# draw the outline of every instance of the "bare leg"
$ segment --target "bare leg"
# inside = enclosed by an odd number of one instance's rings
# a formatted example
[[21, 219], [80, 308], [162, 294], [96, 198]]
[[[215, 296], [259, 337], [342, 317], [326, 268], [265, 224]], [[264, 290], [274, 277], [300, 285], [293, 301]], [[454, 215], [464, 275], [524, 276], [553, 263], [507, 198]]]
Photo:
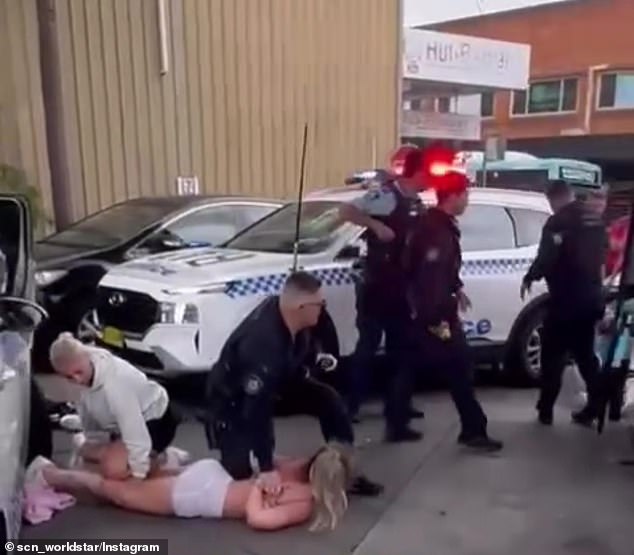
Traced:
[[174, 477], [163, 477], [144, 480], [128, 480], [122, 481], [105, 479], [97, 474], [75, 470], [63, 470], [51, 465], [43, 469], [42, 473], [49, 486], [63, 491], [74, 492], [88, 491], [97, 497], [127, 510], [158, 515], [173, 515], [171, 496], [174, 482]]
[[66, 492], [73, 493], [88, 492], [99, 498], [103, 498], [102, 489], [102, 485], [104, 480], [99, 474], [81, 470], [67, 470], [61, 469], [51, 464], [42, 469], [42, 474], [47, 484], [56, 489]]
[[79, 450], [79, 455], [87, 462], [97, 465], [100, 473], [105, 478], [117, 480], [124, 480], [130, 477], [130, 472], [128, 466], [128, 453], [124, 443], [118, 440], [106, 443], [85, 443]]

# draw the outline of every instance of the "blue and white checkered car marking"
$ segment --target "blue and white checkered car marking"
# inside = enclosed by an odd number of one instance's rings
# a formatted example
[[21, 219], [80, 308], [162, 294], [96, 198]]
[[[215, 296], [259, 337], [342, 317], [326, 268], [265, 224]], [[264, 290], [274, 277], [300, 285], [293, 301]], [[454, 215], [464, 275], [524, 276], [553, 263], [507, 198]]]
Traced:
[[495, 275], [527, 271], [532, 262], [533, 258], [507, 258], [505, 259], [492, 259], [470, 260], [464, 262], [462, 268], [461, 275], [466, 276]]
[[[287, 273], [281, 273], [277, 274], [272, 274], [256, 276], [232, 282], [228, 287], [225, 293], [232, 298], [254, 295], [269, 295], [276, 294], [280, 292], [285, 281], [289, 274]], [[310, 272], [320, 279], [323, 285], [328, 286], [339, 286], [353, 283], [353, 272], [350, 268], [340, 267], [320, 269]]]
[[[289, 273], [278, 273], [251, 277], [231, 282], [224, 293], [231, 298], [245, 297], [255, 295], [274, 295], [280, 292]], [[471, 260], [465, 261], [461, 272], [462, 276], [473, 276], [496, 275], [526, 271], [532, 262], [532, 258], [509, 258], [507, 259], [493, 259]], [[341, 267], [319, 269], [311, 272], [320, 279], [325, 286], [335, 287], [353, 284], [355, 271], [351, 268]]]

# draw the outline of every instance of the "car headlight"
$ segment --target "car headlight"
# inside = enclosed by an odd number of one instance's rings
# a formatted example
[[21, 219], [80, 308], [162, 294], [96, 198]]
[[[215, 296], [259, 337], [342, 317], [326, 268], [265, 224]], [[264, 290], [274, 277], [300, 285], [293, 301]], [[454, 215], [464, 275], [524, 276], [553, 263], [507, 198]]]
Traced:
[[57, 281], [67, 275], [69, 273], [65, 270], [44, 270], [35, 272], [35, 278], [36, 284], [40, 287], [44, 287], [49, 285]]
[[189, 303], [178, 303], [164, 302], [160, 304], [159, 322], [166, 324], [198, 324], [200, 319], [198, 309], [196, 305]]

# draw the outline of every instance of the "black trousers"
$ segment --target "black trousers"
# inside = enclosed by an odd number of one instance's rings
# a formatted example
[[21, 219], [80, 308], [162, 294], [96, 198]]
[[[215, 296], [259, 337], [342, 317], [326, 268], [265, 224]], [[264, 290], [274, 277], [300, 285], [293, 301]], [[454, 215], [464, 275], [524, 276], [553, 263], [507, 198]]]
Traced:
[[601, 315], [599, 311], [593, 309], [565, 314], [560, 310], [549, 308], [545, 317], [542, 333], [542, 346], [541, 357], [542, 375], [538, 410], [547, 411], [552, 411], [560, 391], [563, 373], [570, 356], [577, 365], [586, 384], [588, 395], [588, 408], [592, 410], [596, 408], [597, 393], [599, 374], [599, 361], [595, 353], [595, 331], [596, 325]]
[[171, 445], [175, 437], [177, 429], [179, 424], [179, 420], [174, 412], [171, 403], [169, 403], [163, 415], [159, 418], [152, 420], [148, 420], [146, 423], [152, 442], [152, 450], [159, 454], [164, 452], [167, 447]]
[[385, 334], [385, 353], [390, 370], [385, 397], [385, 414], [388, 427], [397, 430], [406, 426], [409, 420], [409, 410], [414, 387], [414, 370], [406, 355], [407, 348], [406, 335], [410, 320], [408, 307], [404, 296], [388, 294], [359, 283], [356, 289], [357, 325], [359, 337], [349, 370], [348, 391], [348, 405], [351, 413], [355, 414], [367, 397], [372, 374], [371, 371], [381, 340]]
[[[354, 433], [344, 401], [335, 389], [311, 377], [290, 381], [281, 391], [281, 395], [290, 401], [292, 411], [313, 416], [318, 418], [324, 441], [337, 441], [348, 444], [354, 444]], [[238, 417], [238, 410], [227, 418], [219, 418], [215, 423], [215, 438], [221, 453], [221, 465], [237, 480], [250, 478], [252, 474], [250, 454], [253, 449], [250, 433], [245, 424]], [[273, 420], [269, 424], [269, 440], [273, 450], [275, 445]]]
[[467, 341], [460, 321], [455, 316], [452, 322], [450, 319], [451, 338], [447, 340], [442, 340], [428, 330], [427, 326], [417, 322], [413, 323], [410, 334], [410, 344], [411, 356], [416, 356], [425, 368], [439, 373], [448, 387], [461, 421], [461, 437], [465, 439], [486, 435], [487, 431], [487, 418], [479, 402], [476, 397], [473, 382], [473, 365]]

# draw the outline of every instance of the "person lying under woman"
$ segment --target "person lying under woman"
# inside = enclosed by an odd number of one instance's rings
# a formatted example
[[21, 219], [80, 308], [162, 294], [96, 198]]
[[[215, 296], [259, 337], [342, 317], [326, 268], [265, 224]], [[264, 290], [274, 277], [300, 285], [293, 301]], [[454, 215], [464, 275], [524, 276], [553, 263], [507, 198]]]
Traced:
[[[110, 479], [145, 478], [153, 467], [165, 463], [167, 449], [175, 437], [178, 421], [172, 409], [168, 395], [165, 389], [129, 363], [104, 349], [84, 345], [70, 333], [64, 331], [50, 346], [50, 361], [55, 371], [67, 379], [81, 386], [78, 413], [87, 441], [79, 447], [79, 454], [86, 462], [98, 464], [103, 476]], [[187, 455], [181, 450], [175, 450], [172, 454], [181, 459]], [[95, 441], [96, 437], [105, 433], [106, 441]]]
[[347, 509], [348, 503], [346, 492], [352, 473], [351, 450], [346, 446], [332, 442], [318, 450], [309, 460], [279, 459], [274, 464], [281, 477], [281, 486], [277, 492], [267, 491], [258, 479], [234, 480], [216, 459], [201, 459], [177, 473], [158, 472], [144, 480], [110, 480], [96, 473], [80, 470], [64, 470], [42, 457], [36, 458], [27, 471], [27, 483], [40, 483], [62, 492], [71, 493], [88, 492], [100, 499], [126, 510], [163, 516], [242, 519], [252, 528], [259, 530], [276, 530], [303, 523], [313, 517], [311, 531], [335, 528]]

